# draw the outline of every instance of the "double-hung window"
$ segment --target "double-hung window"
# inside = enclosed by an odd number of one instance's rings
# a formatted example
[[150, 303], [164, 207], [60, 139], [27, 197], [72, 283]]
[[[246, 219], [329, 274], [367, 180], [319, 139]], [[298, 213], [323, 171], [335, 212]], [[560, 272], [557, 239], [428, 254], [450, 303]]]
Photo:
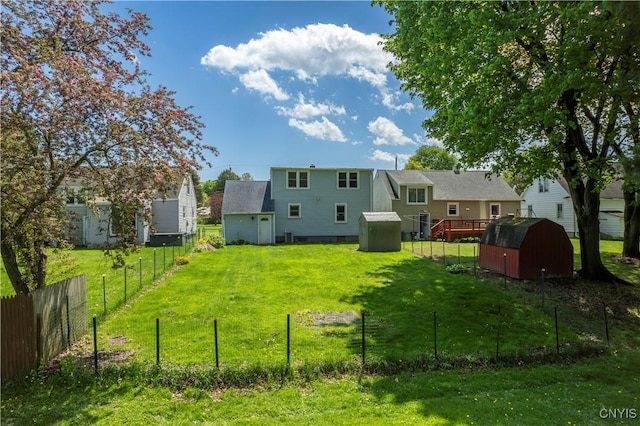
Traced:
[[501, 204], [497, 203], [493, 203], [491, 204], [490, 205], [490, 214], [492, 218], [495, 217], [500, 217], [501, 215]]
[[347, 205], [344, 203], [337, 203], [335, 206], [335, 222], [338, 223], [346, 223], [347, 221]]
[[562, 203], [558, 203], [557, 206], [557, 219], [562, 219], [563, 217], [563, 205]]
[[288, 218], [301, 218], [301, 205], [298, 203], [292, 203], [288, 204]]
[[358, 176], [359, 176], [358, 172], [346, 171], [338, 171], [338, 188], [343, 189], [357, 189], [359, 186], [359, 180]]
[[305, 189], [309, 188], [309, 171], [287, 171], [287, 189]]
[[426, 204], [427, 202], [426, 192], [426, 188], [413, 188], [409, 187], [407, 190], [407, 204]]
[[549, 192], [549, 190], [548, 179], [544, 178], [539, 178], [538, 183], [538, 185], [539, 193], [548, 192]]
[[447, 203], [447, 216], [458, 216], [459, 214], [459, 203], [455, 202], [450, 202], [452, 203]]

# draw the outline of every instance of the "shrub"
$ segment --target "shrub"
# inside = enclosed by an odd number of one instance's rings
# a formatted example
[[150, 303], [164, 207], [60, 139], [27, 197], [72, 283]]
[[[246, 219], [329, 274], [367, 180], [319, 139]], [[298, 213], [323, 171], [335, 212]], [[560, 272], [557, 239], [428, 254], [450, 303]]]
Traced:
[[175, 258], [175, 264], [178, 265], [185, 265], [189, 263], [189, 258], [185, 256], [179, 256]]
[[464, 265], [460, 264], [453, 264], [446, 266], [446, 268], [447, 272], [456, 274], [460, 273], [465, 272], [467, 268]]
[[216, 235], [210, 235], [208, 238], [207, 242], [212, 246], [217, 249], [223, 248], [225, 244], [224, 238], [220, 235]]

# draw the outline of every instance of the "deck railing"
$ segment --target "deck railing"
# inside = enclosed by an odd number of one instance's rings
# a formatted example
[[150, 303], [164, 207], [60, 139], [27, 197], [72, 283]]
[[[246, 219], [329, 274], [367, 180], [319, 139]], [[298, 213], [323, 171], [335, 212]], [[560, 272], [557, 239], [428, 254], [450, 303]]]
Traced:
[[431, 227], [431, 237], [437, 239], [443, 239], [450, 241], [458, 238], [471, 237], [480, 237], [486, 228], [486, 225], [495, 219], [442, 219], [434, 221]]

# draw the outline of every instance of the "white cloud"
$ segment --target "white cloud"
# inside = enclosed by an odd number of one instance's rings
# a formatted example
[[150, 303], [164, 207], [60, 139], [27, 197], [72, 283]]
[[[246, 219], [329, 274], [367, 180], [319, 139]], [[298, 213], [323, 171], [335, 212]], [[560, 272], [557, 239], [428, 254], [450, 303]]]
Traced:
[[276, 108], [281, 115], [301, 119], [307, 119], [318, 116], [323, 116], [331, 114], [336, 115], [345, 115], [347, 110], [342, 106], [336, 106], [330, 103], [317, 103], [313, 100], [307, 102], [302, 94], [299, 94], [298, 101], [293, 108], [279, 107]]
[[417, 143], [410, 138], [404, 135], [402, 130], [395, 125], [391, 120], [383, 117], [379, 117], [369, 123], [367, 129], [376, 137], [373, 141], [374, 145], [414, 145]]
[[222, 45], [213, 46], [200, 61], [202, 65], [239, 73], [245, 70], [267, 72], [278, 70], [292, 73], [297, 79], [316, 85], [320, 76], [347, 76], [367, 83], [379, 90], [383, 105], [393, 110], [404, 110], [409, 111], [415, 106], [411, 103], [396, 105], [396, 96], [392, 95], [387, 85], [387, 76], [389, 72], [385, 66], [395, 58], [389, 53], [382, 50], [380, 35], [374, 33], [366, 34], [353, 29], [347, 25], [322, 24], [320, 23], [294, 28], [290, 30], [280, 29], [260, 33], [258, 38], [239, 44], [235, 48]]
[[292, 118], [289, 119], [289, 126], [296, 128], [300, 130], [307, 135], [315, 138], [340, 142], [346, 142], [347, 140], [338, 126], [325, 117], [322, 117], [322, 121], [317, 121], [307, 122]]
[[394, 154], [380, 150], [375, 150], [369, 158], [369, 160], [383, 162], [395, 163], [397, 157], [399, 167], [407, 162], [411, 155], [405, 154]]
[[240, 76], [240, 80], [245, 87], [258, 91], [264, 94], [270, 95], [281, 101], [289, 99], [289, 95], [278, 87], [277, 83], [273, 80], [265, 70], [261, 69], [260, 70], [250, 71]]

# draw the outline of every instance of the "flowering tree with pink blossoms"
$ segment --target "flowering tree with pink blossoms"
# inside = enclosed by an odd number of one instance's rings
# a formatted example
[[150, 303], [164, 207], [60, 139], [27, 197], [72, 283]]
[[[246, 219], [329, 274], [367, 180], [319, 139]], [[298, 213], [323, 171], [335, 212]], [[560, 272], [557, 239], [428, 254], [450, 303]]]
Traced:
[[53, 242], [63, 242], [68, 221], [64, 210], [70, 183], [85, 190], [86, 204], [97, 208], [91, 200], [102, 199], [110, 204], [113, 223], [122, 223], [118, 232], [124, 242], [136, 230], [123, 219], [135, 212], [141, 212], [149, 218], [148, 201], [158, 192], [163, 193], [180, 178], [199, 169], [207, 152], [217, 155], [216, 148], [200, 143], [203, 124], [198, 117], [175, 102], [173, 93], [164, 87], [152, 88], [146, 82], [147, 73], [140, 68], [138, 59], [150, 55], [150, 50], [142, 40], [150, 28], [146, 15], [130, 11], [126, 17], [104, 11], [102, 2], [42, 0], [5, 3], [2, 15], [1, 98], [2, 188], [1, 252], [4, 265], [16, 293], [25, 293], [45, 285], [47, 253], [46, 246]]

